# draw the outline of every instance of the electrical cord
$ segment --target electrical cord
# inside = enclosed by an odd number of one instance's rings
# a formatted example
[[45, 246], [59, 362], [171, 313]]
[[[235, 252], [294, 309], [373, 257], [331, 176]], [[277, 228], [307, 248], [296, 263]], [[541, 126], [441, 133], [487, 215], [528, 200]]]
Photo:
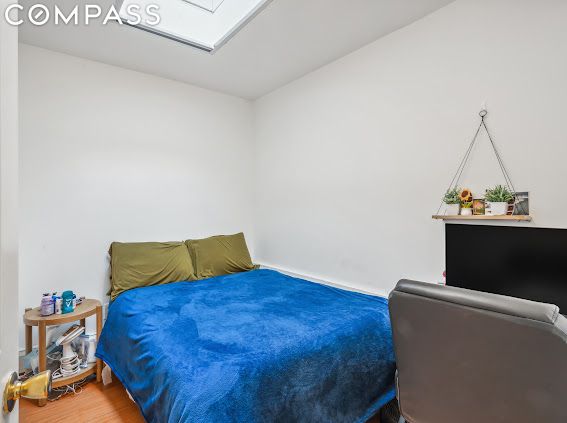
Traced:
[[80, 361], [77, 354], [75, 353], [70, 357], [62, 357], [62, 352], [57, 352], [54, 354], [50, 354], [46, 356], [51, 360], [60, 362], [60, 367], [53, 372], [53, 379], [72, 376], [79, 373], [80, 369]]
[[57, 394], [55, 397], [47, 399], [51, 402], [57, 401], [64, 396], [69, 394], [78, 395], [82, 392], [83, 386], [87, 383], [89, 378], [83, 379], [72, 384], [68, 385], [58, 388], [52, 388], [51, 392]]
[[79, 371], [80, 361], [76, 353], [71, 357], [61, 358], [60, 362], [61, 364], [59, 369], [54, 373], [54, 377], [59, 371], [60, 377], [66, 377], [72, 376], [80, 372]]

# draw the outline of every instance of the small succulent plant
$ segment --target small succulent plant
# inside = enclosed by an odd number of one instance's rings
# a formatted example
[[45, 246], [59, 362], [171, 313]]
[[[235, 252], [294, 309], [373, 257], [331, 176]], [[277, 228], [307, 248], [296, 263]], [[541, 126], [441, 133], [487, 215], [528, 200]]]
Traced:
[[443, 202], [446, 204], [460, 204], [461, 202], [460, 196], [461, 190], [460, 188], [454, 187], [454, 188], [447, 190], [447, 191], [443, 197]]
[[514, 199], [514, 195], [506, 186], [498, 185], [493, 188], [486, 190], [485, 195], [485, 199], [486, 201], [495, 203], [500, 202], [508, 202]]
[[463, 202], [461, 203], [461, 207], [465, 209], [469, 209], [473, 207], [473, 202], [471, 201], [467, 202]]

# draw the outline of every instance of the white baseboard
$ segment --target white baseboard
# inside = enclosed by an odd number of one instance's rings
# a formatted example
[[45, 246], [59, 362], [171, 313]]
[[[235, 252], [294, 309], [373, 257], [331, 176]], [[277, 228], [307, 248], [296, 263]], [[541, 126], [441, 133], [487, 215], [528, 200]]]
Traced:
[[313, 276], [309, 275], [270, 264], [262, 263], [258, 263], [261, 268], [277, 271], [286, 275], [310, 281], [316, 283], [330, 286], [350, 291], [357, 292], [369, 295], [378, 296], [386, 298], [388, 297], [388, 292], [381, 290], [377, 290], [372, 292], [363, 290], [343, 283], [339, 283]]

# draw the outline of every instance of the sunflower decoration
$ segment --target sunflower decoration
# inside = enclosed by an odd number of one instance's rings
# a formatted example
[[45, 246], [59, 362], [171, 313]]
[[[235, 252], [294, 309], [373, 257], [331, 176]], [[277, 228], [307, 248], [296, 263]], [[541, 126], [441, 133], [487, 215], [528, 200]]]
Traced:
[[459, 196], [461, 203], [467, 203], [472, 202], [473, 198], [472, 193], [470, 190], [465, 188], [465, 189], [462, 190]]

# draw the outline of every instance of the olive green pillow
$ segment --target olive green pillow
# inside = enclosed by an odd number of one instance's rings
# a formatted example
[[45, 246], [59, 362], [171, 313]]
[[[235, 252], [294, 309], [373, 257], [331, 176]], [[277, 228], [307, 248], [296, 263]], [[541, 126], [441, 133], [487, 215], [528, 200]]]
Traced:
[[185, 241], [193, 260], [193, 264], [197, 278], [200, 279], [252, 270], [256, 268], [252, 262], [243, 233], [239, 233], [234, 235], [223, 235], [197, 240], [189, 240]]
[[164, 284], [174, 282], [192, 280], [196, 279], [192, 261], [187, 248], [182, 242], [154, 242], [128, 243], [112, 242], [109, 252], [111, 256], [111, 288], [110, 295], [112, 300], [125, 291], [139, 287]]

